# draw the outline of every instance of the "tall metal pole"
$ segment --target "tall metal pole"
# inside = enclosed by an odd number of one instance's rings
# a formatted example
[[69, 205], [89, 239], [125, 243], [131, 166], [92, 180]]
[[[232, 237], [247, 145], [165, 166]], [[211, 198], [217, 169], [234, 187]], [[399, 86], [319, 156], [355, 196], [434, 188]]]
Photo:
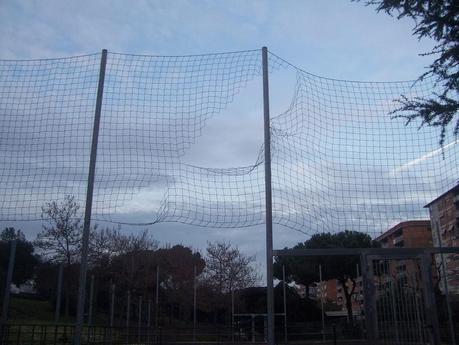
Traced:
[[156, 328], [158, 327], [158, 323], [159, 311], [158, 313], [159, 305], [159, 265], [157, 266], [156, 275], [156, 291], [155, 310], [155, 326]]
[[396, 307], [395, 294], [396, 292], [393, 286], [393, 281], [390, 282], [390, 287], [392, 315], [394, 322], [393, 326], [395, 331], [396, 344], [398, 344], [400, 343], [400, 339], [398, 325], [399, 325], [397, 319], [397, 311]]
[[147, 315], [147, 344], [150, 344], [150, 340], [151, 328], [150, 330], [151, 324], [151, 299], [148, 300]]
[[86, 197], [86, 203], [83, 230], [82, 245], [78, 297], [76, 322], [74, 342], [75, 345], [81, 345], [81, 340], [84, 312], [85, 296], [88, 260], [89, 238], [93, 196], [96, 163], [97, 149], [99, 130], [102, 105], [104, 83], [107, 58], [107, 50], [104, 49], [101, 56], [100, 69], [94, 120], [91, 151], [89, 166], [88, 181]]
[[140, 344], [141, 340], [141, 331], [142, 313], [142, 296], [139, 296], [139, 301], [138, 318], [138, 341]]
[[130, 290], [128, 290], [127, 295], [127, 302], [126, 319], [126, 327], [128, 332], [129, 332], [130, 320], [130, 310], [131, 298], [131, 294]]
[[110, 327], [114, 327], [114, 321], [115, 303], [115, 288], [116, 288], [115, 284], [111, 284], [111, 298], [110, 315]]
[[231, 340], [233, 344], [234, 342], [234, 319], [235, 305], [234, 290], [235, 289], [231, 288]]
[[[357, 298], [358, 298], [357, 303], [358, 304], [359, 318], [361, 315], [360, 297], [361, 295], [361, 286], [359, 286]], [[357, 282], [360, 276], [360, 272], [359, 265], [360, 264], [356, 263], [356, 278]]]
[[197, 316], [196, 312], [197, 304], [196, 306], [197, 301], [197, 297], [196, 292], [197, 294], [196, 277], [197, 273], [196, 266], [195, 264], [194, 269], [194, 280], [193, 303], [193, 340], [195, 343], [196, 339], [196, 320], [197, 322], [196, 316]]
[[323, 291], [322, 272], [322, 268], [320, 264], [319, 265], [319, 273], [320, 289], [320, 293], [321, 309], [322, 327], [322, 336], [324, 342], [325, 340], [325, 324], [323, 298]]
[[126, 344], [129, 344], [130, 334], [130, 328], [129, 330], [130, 322], [130, 317], [131, 311], [130, 313], [131, 297], [131, 293], [129, 289], [127, 292], [127, 300], [126, 319]]
[[147, 325], [149, 329], [151, 325], [151, 299], [149, 299], [148, 302], [147, 319]]
[[6, 281], [3, 301], [2, 314], [0, 325], [1, 326], [7, 322], [8, 318], [9, 307], [10, 297], [10, 292], [13, 274], [15, 262], [15, 257], [16, 253], [17, 241], [13, 239], [10, 243], [10, 251]]
[[88, 321], [88, 326], [92, 326], [93, 308], [94, 289], [94, 275], [91, 275], [90, 290], [89, 302]]
[[375, 319], [376, 306], [375, 303], [377, 295], [376, 296], [377, 291], [376, 291], [374, 283], [373, 266], [373, 261], [367, 259], [367, 253], [361, 253], [360, 258], [360, 263], [362, 279], [363, 289], [364, 312], [365, 318], [366, 332], [368, 344], [374, 344], [377, 340], [377, 323]]
[[[361, 278], [361, 280], [361, 284], [358, 285], [357, 303], [358, 307], [358, 316], [359, 320], [358, 321], [361, 333], [363, 336], [362, 318], [362, 314], [361, 301], [363, 294], [362, 295], [363, 283], [363, 278]], [[361, 277], [360, 272], [359, 264], [357, 262], [356, 264], [356, 281], [358, 281], [359, 277]]]
[[416, 276], [416, 271], [411, 277], [411, 285], [413, 286], [414, 296], [414, 301], [416, 317], [416, 321], [418, 330], [419, 340], [421, 343], [424, 342], [423, 328], [423, 324], [421, 320], [421, 317], [419, 308], [418, 291], [418, 287], [417, 283], [419, 280]]
[[270, 135], [270, 121], [269, 98], [268, 69], [268, 52], [267, 47], [262, 47], [262, 54], [263, 86], [264, 129], [264, 137], [265, 183], [266, 213], [266, 270], [267, 292], [267, 321], [268, 345], [274, 345], [275, 341], [274, 324], [274, 301], [273, 278], [273, 237], [272, 232], [273, 228], [272, 219], [272, 201], [271, 178], [271, 155], [270, 144], [271, 140]]
[[287, 311], [286, 292], [286, 286], [285, 269], [285, 265], [282, 266], [283, 282], [283, 301], [284, 321], [284, 339], [286, 344], [288, 341], [288, 337], [287, 318]]
[[63, 276], [63, 272], [64, 264], [60, 262], [59, 266], [58, 277], [58, 282], [57, 293], [55, 311], [55, 318], [54, 323], [57, 325], [59, 323], [60, 313], [61, 302], [62, 290]]

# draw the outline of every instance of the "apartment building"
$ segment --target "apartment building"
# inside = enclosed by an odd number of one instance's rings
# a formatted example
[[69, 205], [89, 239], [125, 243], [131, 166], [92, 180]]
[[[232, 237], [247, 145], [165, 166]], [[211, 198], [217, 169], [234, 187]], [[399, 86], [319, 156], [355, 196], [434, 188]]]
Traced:
[[408, 221], [404, 221], [394, 226], [376, 238], [375, 241], [380, 242], [383, 248], [406, 247], [433, 247], [431, 224], [430, 220], [410, 220]]
[[[458, 184], [429, 203], [425, 207], [429, 209], [432, 231], [433, 245], [436, 247], [459, 247], [459, 184]], [[436, 255], [436, 261], [438, 265], [443, 278], [446, 273], [448, 292], [454, 295], [459, 295], [459, 255], [455, 254], [444, 254], [442, 255]], [[443, 284], [440, 284], [440, 289], [444, 289]]]

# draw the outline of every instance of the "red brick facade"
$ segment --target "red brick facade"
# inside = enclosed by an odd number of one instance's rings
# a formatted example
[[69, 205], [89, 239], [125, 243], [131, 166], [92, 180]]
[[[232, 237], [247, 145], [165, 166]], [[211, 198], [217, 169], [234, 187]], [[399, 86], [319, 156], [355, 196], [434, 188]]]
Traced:
[[[434, 200], [425, 206], [429, 208], [432, 230], [433, 244], [437, 247], [441, 246], [446, 247], [459, 247], [459, 184]], [[459, 295], [459, 255], [453, 254], [444, 254], [443, 257], [445, 265], [447, 281], [449, 293]], [[436, 255], [436, 262], [441, 264], [442, 260], [442, 255]], [[441, 266], [440, 268], [443, 275], [445, 274]], [[439, 287], [443, 290], [442, 283]]]
[[401, 222], [379, 236], [374, 240], [380, 242], [383, 248], [404, 247], [414, 248], [415, 247], [433, 247], [431, 224], [430, 220], [413, 220]]

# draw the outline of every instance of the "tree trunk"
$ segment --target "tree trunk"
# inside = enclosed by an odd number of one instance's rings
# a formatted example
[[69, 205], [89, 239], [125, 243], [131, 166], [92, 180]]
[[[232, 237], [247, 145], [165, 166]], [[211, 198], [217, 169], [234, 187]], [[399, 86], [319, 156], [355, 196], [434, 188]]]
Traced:
[[351, 296], [349, 296], [346, 294], [345, 293], [346, 299], [346, 305], [349, 323], [353, 324], [353, 316], [352, 305], [352, 301]]
[[346, 284], [348, 280], [347, 278], [345, 279], [339, 279], [342, 285], [346, 301], [346, 306], [348, 318], [348, 322], [352, 324], [354, 323], [353, 315], [352, 300], [352, 296], [355, 290], [355, 284], [356, 286], [355, 280], [351, 279], [353, 285], [351, 291], [349, 292]]

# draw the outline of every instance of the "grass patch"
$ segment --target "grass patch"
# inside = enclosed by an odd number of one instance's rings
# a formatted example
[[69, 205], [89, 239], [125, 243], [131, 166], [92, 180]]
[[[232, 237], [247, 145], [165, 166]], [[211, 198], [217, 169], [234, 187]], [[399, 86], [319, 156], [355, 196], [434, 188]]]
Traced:
[[[53, 305], [49, 301], [36, 299], [28, 297], [12, 296], [10, 303], [10, 315], [9, 320], [11, 323], [32, 324], [50, 324], [54, 322], [54, 315], [55, 311]], [[65, 323], [71, 323], [75, 320], [72, 318], [67, 318], [61, 315], [60, 322]]]

